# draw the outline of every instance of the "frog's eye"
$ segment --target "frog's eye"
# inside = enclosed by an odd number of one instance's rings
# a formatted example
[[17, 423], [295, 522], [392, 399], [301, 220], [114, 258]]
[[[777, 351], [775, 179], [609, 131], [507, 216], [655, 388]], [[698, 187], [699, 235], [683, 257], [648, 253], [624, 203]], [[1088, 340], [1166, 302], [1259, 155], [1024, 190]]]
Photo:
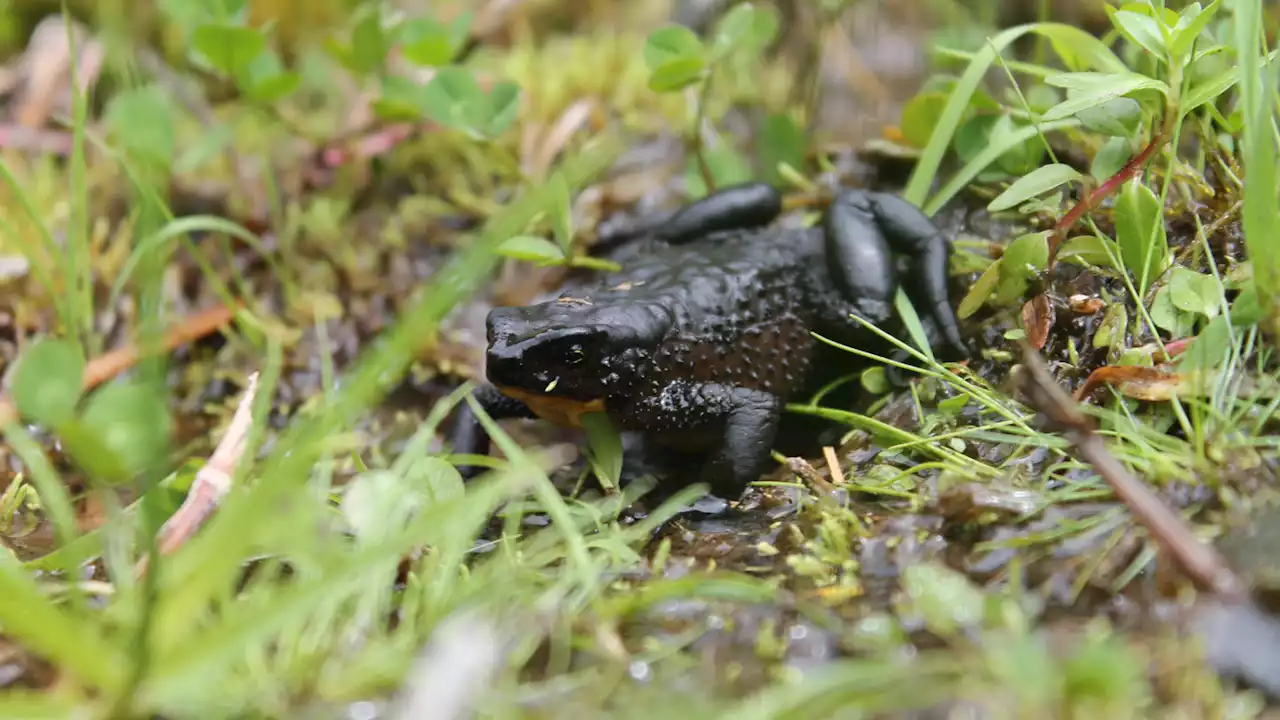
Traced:
[[585, 350], [581, 344], [574, 344], [568, 348], [566, 358], [567, 362], [572, 365], [577, 365], [582, 363], [585, 359]]

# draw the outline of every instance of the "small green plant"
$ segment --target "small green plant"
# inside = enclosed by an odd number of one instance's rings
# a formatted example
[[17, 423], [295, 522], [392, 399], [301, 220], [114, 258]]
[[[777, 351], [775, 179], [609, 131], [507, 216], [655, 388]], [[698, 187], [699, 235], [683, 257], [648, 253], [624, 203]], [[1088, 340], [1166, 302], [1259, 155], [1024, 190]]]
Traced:
[[[670, 25], [656, 30], [648, 37], [644, 49], [644, 60], [650, 72], [648, 88], [659, 93], [695, 91], [697, 99], [687, 136], [693, 155], [685, 179], [690, 198], [700, 197], [720, 187], [746, 181], [753, 177], [751, 164], [738, 149], [723, 138], [717, 146], [708, 149], [704, 140], [704, 132], [714, 77], [735, 62], [757, 62], [761, 53], [776, 37], [779, 27], [778, 15], [770, 8], [744, 2], [735, 5], [718, 21], [710, 39], [705, 42], [686, 26]], [[798, 168], [802, 165], [805, 147], [803, 133], [791, 113], [779, 112], [767, 116], [758, 139], [759, 159], [763, 172], [770, 181], [781, 182], [784, 177], [782, 167]]]
[[20, 413], [29, 420], [40, 423], [57, 433], [69, 454], [84, 467], [92, 479], [115, 483], [125, 482], [153, 467], [166, 457], [171, 426], [168, 410], [162, 398], [157, 397], [145, 386], [125, 380], [115, 381], [91, 393], [81, 408], [82, 387], [85, 362], [75, 344], [63, 340], [45, 339], [33, 343], [21, 356], [13, 377], [14, 399]]
[[[1148, 296], [1174, 264], [1166, 236], [1164, 214], [1171, 180], [1184, 162], [1171, 154], [1185, 121], [1200, 110], [1208, 121], [1229, 127], [1216, 104], [1239, 80], [1232, 60], [1238, 50], [1218, 39], [1230, 23], [1216, 22], [1224, 3], [1218, 0], [1205, 6], [1190, 2], [1178, 13], [1144, 1], [1106, 8], [1117, 38], [1124, 40], [1120, 56], [1097, 38], [1046, 22], [1010, 29], [993, 40], [987, 50], [976, 54], [944, 53], [971, 59], [969, 71], [959, 80], [939, 78], [909, 103], [903, 114], [903, 132], [907, 141], [937, 152], [946, 129], [942, 115], [949, 113], [958, 120], [950, 137], [951, 148], [966, 167], [925, 208], [937, 208], [965, 180], [1009, 183], [988, 205], [989, 211], [1045, 216], [1054, 221], [1054, 230], [1020, 237], [989, 267], [961, 304], [961, 316], [969, 316], [984, 304], [1006, 306], [1021, 301], [1033, 278], [1058, 260], [1087, 264], [1100, 272], [1117, 271], [1159, 319], [1154, 325], [1170, 329], [1168, 290], [1161, 286], [1154, 298]], [[1015, 83], [1003, 102], [968, 84], [1008, 41], [1029, 31], [1047, 37], [1066, 71], [1031, 63], [1008, 64]], [[1091, 168], [1087, 175], [1058, 160], [1041, 165], [1044, 155], [1052, 152], [1044, 135], [1053, 130], [1067, 133], [1081, 145], [1094, 148]], [[1115, 196], [1113, 238], [1094, 229], [1094, 234], [1068, 237], [1073, 226], [1108, 196]], [[1151, 160], [1167, 150], [1163, 188], [1157, 193], [1141, 178], [1142, 171]], [[923, 178], [919, 166], [907, 193], [918, 192], [917, 178]], [[1082, 199], [1072, 202], [1064, 190], [1073, 185]], [[1236, 8], [1235, 24], [1247, 22]]]
[[573, 220], [570, 194], [562, 174], [554, 173], [549, 180], [548, 185], [552, 205], [533, 222], [538, 223], [546, 216], [551, 222], [554, 241], [536, 235], [522, 234], [506, 240], [498, 249], [499, 253], [510, 258], [532, 262], [542, 266], [565, 265], [607, 271], [616, 271], [621, 267], [613, 262], [583, 254], [574, 250], [575, 229]]
[[[516, 117], [520, 90], [514, 83], [502, 79], [485, 90], [473, 71], [456, 63], [466, 41], [473, 14], [465, 13], [447, 25], [425, 16], [402, 19], [390, 17], [382, 3], [361, 3], [352, 15], [345, 34], [328, 38], [325, 47], [332, 57], [355, 76], [376, 85], [379, 94], [372, 107], [381, 120], [394, 121], [429, 119], [475, 138], [493, 138], [507, 130]], [[179, 19], [190, 34], [191, 59], [199, 66], [234, 83], [245, 98], [264, 108], [291, 95], [301, 84], [298, 73], [285, 67], [269, 43], [271, 27], [251, 27], [246, 24], [247, 2], [239, 1], [202, 4], [202, 10], [184, 10]], [[388, 58], [394, 48], [412, 65], [436, 70], [431, 80], [423, 85], [389, 68]]]

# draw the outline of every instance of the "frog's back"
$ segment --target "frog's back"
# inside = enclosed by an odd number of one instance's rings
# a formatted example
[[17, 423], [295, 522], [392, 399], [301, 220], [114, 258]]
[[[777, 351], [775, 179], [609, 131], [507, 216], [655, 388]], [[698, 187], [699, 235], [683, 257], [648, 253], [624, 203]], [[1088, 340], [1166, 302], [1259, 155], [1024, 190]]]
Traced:
[[595, 304], [642, 303], [661, 306], [672, 318], [672, 328], [657, 348], [645, 359], [644, 375], [651, 391], [677, 381], [716, 383], [762, 390], [787, 398], [802, 390], [810, 380], [818, 347], [810, 332], [816, 329], [831, 291], [820, 232], [814, 230], [773, 230], [748, 233], [720, 233], [686, 245], [641, 248], [632, 260], [622, 260], [625, 270], [608, 276], [590, 296]]

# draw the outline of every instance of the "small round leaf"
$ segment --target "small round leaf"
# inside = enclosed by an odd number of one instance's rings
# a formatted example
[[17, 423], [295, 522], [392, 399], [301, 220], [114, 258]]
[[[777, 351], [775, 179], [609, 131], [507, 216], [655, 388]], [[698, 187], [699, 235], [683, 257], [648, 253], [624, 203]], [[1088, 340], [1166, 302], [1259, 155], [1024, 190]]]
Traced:
[[672, 61], [690, 58], [695, 58], [702, 64], [704, 50], [701, 41], [693, 31], [685, 26], [671, 25], [655, 31], [647, 39], [643, 49], [643, 54], [646, 65], [651, 72]]
[[73, 417], [81, 395], [85, 361], [76, 345], [66, 340], [42, 339], [27, 348], [19, 358], [13, 381], [13, 395], [18, 411], [25, 417], [51, 427], [62, 425]]
[[133, 382], [113, 382], [94, 393], [89, 399], [79, 423], [85, 431], [96, 439], [95, 448], [80, 446], [94, 454], [107, 453], [110, 457], [91, 457], [72, 449], [73, 453], [85, 468], [111, 468], [101, 480], [122, 482], [150, 469], [169, 455], [172, 425], [165, 398], [146, 386]]

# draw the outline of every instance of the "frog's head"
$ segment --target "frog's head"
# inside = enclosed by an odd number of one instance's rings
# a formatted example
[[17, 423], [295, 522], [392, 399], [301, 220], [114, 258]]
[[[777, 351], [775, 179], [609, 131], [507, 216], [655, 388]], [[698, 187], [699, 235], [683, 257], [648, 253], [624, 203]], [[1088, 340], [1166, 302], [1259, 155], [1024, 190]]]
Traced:
[[609, 385], [629, 370], [623, 356], [627, 351], [643, 347], [655, 336], [657, 318], [648, 309], [641, 307], [596, 306], [585, 300], [561, 298], [530, 306], [493, 308], [487, 317], [486, 373], [490, 382], [501, 388], [516, 390], [526, 395], [549, 396], [584, 402], [600, 400], [606, 395]]

